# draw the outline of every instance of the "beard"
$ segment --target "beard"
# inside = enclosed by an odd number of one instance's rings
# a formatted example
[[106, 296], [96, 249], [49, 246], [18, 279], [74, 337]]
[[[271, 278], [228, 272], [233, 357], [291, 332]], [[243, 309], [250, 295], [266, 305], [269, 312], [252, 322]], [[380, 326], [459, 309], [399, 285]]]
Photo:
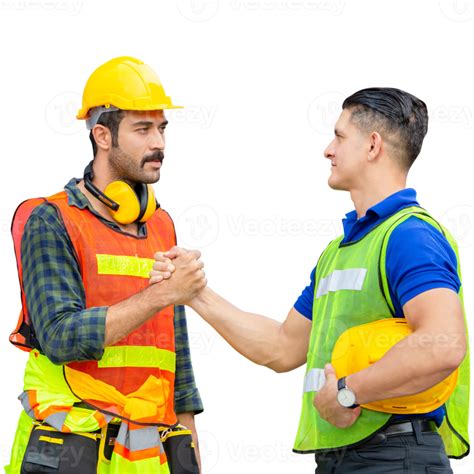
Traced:
[[150, 154], [144, 155], [139, 162], [130, 155], [126, 153], [118, 146], [112, 148], [108, 157], [110, 166], [113, 170], [116, 179], [122, 180], [133, 184], [138, 183], [151, 184], [157, 182], [160, 177], [160, 170], [146, 171], [145, 168], [145, 163], [157, 161], [162, 162], [164, 159], [164, 154], [160, 149]]

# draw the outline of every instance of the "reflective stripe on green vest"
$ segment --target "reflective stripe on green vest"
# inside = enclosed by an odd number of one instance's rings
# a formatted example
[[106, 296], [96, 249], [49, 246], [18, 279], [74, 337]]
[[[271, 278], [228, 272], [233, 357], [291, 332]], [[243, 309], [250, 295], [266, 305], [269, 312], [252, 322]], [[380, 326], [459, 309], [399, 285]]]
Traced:
[[[342, 245], [343, 235], [331, 242], [318, 261], [315, 278], [315, 291], [313, 307], [313, 321], [307, 358], [305, 388], [301, 417], [293, 451], [300, 453], [339, 448], [359, 444], [390, 422], [392, 415], [363, 409], [357, 421], [348, 428], [340, 429], [322, 419], [313, 405], [314, 393], [311, 389], [318, 384], [314, 380], [315, 369], [323, 369], [326, 363], [330, 362], [333, 348], [338, 337], [349, 328], [381, 319], [394, 317], [393, 304], [390, 299], [385, 268], [386, 251], [390, 235], [400, 223], [414, 215], [424, 220], [442, 231], [454, 249], [459, 263], [457, 248], [451, 235], [419, 207], [410, 207], [400, 211], [380, 224], [360, 240]], [[447, 416], [440, 429], [448, 456], [461, 457], [468, 452], [469, 359], [468, 354], [460, 368], [460, 376], [455, 391], [446, 404]]]

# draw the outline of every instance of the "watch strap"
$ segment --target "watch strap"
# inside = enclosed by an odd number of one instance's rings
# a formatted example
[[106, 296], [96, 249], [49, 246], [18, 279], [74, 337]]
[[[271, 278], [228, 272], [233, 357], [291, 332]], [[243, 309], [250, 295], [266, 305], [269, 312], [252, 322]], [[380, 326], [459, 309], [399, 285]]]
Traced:
[[[353, 392], [346, 384], [346, 378], [345, 376], [338, 379], [337, 383], [337, 387], [338, 391], [345, 389], [350, 390], [353, 394]], [[355, 403], [354, 404], [346, 408], [353, 409], [359, 406], [359, 404]]]

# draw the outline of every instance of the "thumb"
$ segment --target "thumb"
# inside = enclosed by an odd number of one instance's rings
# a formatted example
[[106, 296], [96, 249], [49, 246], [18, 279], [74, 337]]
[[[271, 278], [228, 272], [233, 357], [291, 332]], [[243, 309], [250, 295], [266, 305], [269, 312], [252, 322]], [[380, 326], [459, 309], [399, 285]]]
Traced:
[[336, 378], [336, 373], [334, 367], [330, 364], [326, 364], [324, 370], [325, 375], [327, 379], [332, 378]]

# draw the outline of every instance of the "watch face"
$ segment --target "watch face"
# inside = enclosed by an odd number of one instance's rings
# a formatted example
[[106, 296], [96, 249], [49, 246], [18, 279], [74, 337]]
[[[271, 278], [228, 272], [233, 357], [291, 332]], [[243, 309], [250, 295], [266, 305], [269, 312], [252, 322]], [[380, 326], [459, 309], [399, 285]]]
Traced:
[[355, 394], [350, 390], [346, 388], [339, 390], [337, 394], [337, 399], [340, 404], [344, 407], [349, 407], [353, 405], [356, 401]]

